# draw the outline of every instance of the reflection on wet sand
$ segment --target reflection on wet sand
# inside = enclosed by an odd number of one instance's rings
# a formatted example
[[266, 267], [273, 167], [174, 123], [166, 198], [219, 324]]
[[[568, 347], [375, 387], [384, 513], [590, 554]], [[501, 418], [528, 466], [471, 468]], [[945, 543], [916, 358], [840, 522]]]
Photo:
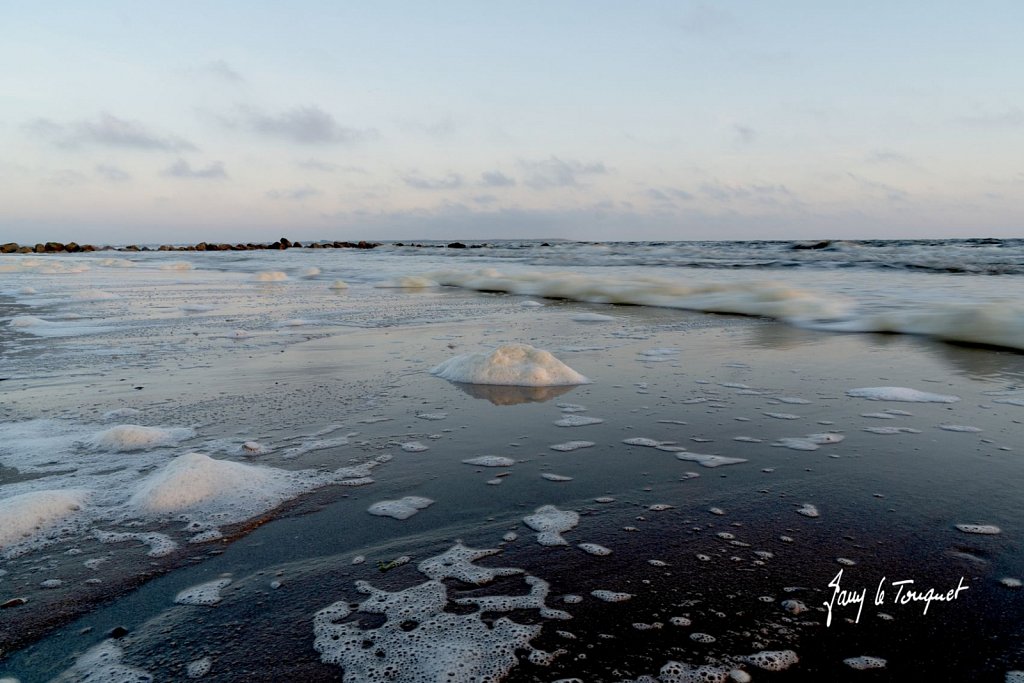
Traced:
[[578, 387], [574, 385], [566, 386], [534, 387], [473, 384], [452, 382], [453, 385], [474, 398], [486, 400], [495, 405], [503, 406], [520, 404], [545, 402], [560, 396]]

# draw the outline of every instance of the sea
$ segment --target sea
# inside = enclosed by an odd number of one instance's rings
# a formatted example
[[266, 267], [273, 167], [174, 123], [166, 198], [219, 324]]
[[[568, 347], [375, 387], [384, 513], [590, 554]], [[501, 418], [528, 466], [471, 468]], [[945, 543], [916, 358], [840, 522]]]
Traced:
[[0, 257], [0, 681], [487, 681], [604, 682], [892, 680], [1024, 681], [1024, 240], [1018, 239], [704, 242], [594, 242], [523, 240], [386, 242], [372, 249], [325, 248], [225, 251], [121, 251]]

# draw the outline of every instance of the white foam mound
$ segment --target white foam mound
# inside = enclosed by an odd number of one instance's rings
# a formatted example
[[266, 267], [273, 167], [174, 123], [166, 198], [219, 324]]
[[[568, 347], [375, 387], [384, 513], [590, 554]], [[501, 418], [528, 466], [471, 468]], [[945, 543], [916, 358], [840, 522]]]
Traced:
[[139, 483], [128, 504], [133, 511], [148, 516], [160, 516], [170, 514], [182, 514], [194, 520], [228, 524], [244, 520], [275, 507], [288, 498], [329, 482], [327, 475], [318, 476], [306, 471], [293, 472], [272, 468], [214, 459], [199, 453], [188, 453], [174, 459]]
[[43, 490], [17, 495], [0, 501], [0, 555], [7, 556], [16, 554], [20, 548], [45, 543], [47, 539], [61, 535], [62, 524], [78, 514], [91, 494], [89, 490]]
[[847, 396], [865, 398], [869, 400], [927, 403], [953, 403], [960, 400], [959, 396], [935, 394], [904, 387], [867, 387], [847, 390]]
[[194, 431], [189, 428], [161, 428], [127, 424], [115, 426], [100, 432], [87, 439], [87, 444], [96, 449], [117, 452], [124, 452], [142, 450], [173, 445], [194, 435]]
[[517, 386], [565, 386], [591, 383], [589, 379], [561, 362], [549, 352], [524, 344], [509, 344], [498, 347], [495, 351], [470, 353], [454, 357], [432, 368], [431, 373], [449, 381], [475, 384]]
[[329, 289], [336, 290], [341, 290], [348, 289], [349, 285], [341, 279], [336, 279], [329, 287]]
[[258, 282], [278, 282], [287, 280], [288, 278], [286, 273], [279, 271], [265, 271], [256, 273], [253, 277], [254, 280]]
[[491, 268], [472, 272], [437, 272], [426, 275], [442, 285], [454, 286], [481, 291], [494, 291], [595, 303], [611, 303], [654, 306], [711, 312], [771, 317], [786, 320], [836, 318], [845, 315], [850, 307], [845, 300], [805, 292], [777, 282], [701, 283], [686, 283], [675, 280], [644, 278], [621, 280], [571, 273], [538, 272], [513, 274], [503, 274]]

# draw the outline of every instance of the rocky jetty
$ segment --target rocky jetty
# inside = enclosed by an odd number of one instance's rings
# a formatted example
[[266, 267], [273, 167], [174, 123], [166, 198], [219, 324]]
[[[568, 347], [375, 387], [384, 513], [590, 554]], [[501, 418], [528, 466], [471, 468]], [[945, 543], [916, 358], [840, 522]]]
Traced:
[[200, 242], [194, 245], [171, 245], [165, 244], [155, 248], [147, 246], [129, 245], [119, 247], [109, 246], [80, 245], [74, 242], [66, 243], [54, 242], [38, 243], [32, 246], [11, 242], [0, 245], [0, 253], [72, 253], [102, 251], [120, 251], [129, 252], [152, 251], [234, 251], [270, 249], [281, 250], [292, 248], [337, 248], [370, 249], [378, 247], [380, 243], [363, 241], [354, 242], [344, 241], [325, 241], [309, 242], [305, 245], [283, 237], [272, 243], [239, 243], [235, 244], [210, 242]]

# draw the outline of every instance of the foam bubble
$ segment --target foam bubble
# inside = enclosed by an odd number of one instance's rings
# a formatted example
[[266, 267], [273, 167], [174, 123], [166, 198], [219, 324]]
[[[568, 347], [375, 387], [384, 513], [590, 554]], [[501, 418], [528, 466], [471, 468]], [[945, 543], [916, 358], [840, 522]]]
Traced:
[[539, 475], [543, 478], [549, 481], [558, 482], [565, 482], [572, 481], [573, 477], [546, 472], [544, 472]]
[[537, 533], [537, 540], [539, 544], [547, 546], [568, 545], [568, 542], [560, 535], [576, 527], [579, 521], [579, 515], [574, 511], [563, 511], [552, 505], [545, 505], [536, 509], [533, 514], [523, 518], [523, 522]]
[[459, 542], [451, 548], [440, 555], [423, 560], [416, 569], [433, 580], [439, 580], [450, 578], [477, 585], [483, 585], [489, 583], [498, 577], [518, 575], [523, 573], [523, 569], [513, 568], [495, 568], [478, 566], [473, 563], [480, 559], [501, 553], [499, 549], [472, 549]]
[[336, 290], [344, 290], [349, 288], [348, 284], [342, 280], [336, 278], [329, 287], [329, 289]]
[[962, 532], [966, 533], [982, 535], [996, 535], [1001, 533], [1001, 529], [994, 525], [964, 524], [956, 524], [955, 527]]
[[722, 667], [710, 665], [703, 665], [695, 667], [685, 663], [676, 661], [670, 661], [660, 669], [657, 681], [661, 683], [726, 683], [730, 673], [729, 669]]
[[941, 424], [937, 426], [943, 430], [952, 432], [975, 433], [981, 432], [983, 430], [977, 427], [965, 425], [945, 424]]
[[600, 600], [607, 602], [623, 602], [632, 598], [633, 594], [622, 592], [617, 592], [603, 589], [591, 591], [592, 596]]
[[603, 423], [605, 419], [573, 414], [568, 414], [553, 423], [555, 425], [561, 427], [577, 427]]
[[162, 428], [128, 424], [115, 426], [94, 435], [86, 441], [94, 449], [116, 452], [127, 452], [174, 445], [185, 439], [190, 438], [195, 432], [189, 428]]
[[557, 444], [548, 447], [552, 450], [563, 452], [569, 452], [581, 449], [593, 447], [596, 443], [588, 441], [571, 441], [563, 443]]
[[881, 658], [869, 656], [859, 656], [850, 658], [843, 660], [846, 665], [856, 670], [882, 669], [886, 667], [887, 661]]
[[808, 517], [812, 518], [816, 518], [820, 516], [820, 512], [815, 505], [809, 503], [805, 503], [797, 510], [798, 514]]
[[190, 662], [186, 668], [186, 673], [188, 677], [193, 679], [202, 677], [209, 673], [212, 667], [212, 659], [209, 657], [203, 657], [203, 658]]
[[578, 322], [606, 322], [615, 320], [616, 319], [612, 316], [595, 313], [580, 313], [572, 316], [571, 320]]
[[748, 462], [748, 459], [721, 456], [717, 455], [693, 453], [689, 452], [678, 452], [676, 456], [679, 460], [695, 462], [704, 467], [711, 468]]
[[645, 437], [635, 437], [631, 438], [623, 439], [622, 443], [633, 446], [648, 447], [656, 447], [664, 444], [668, 444], [671, 442], [663, 442], [653, 439]]
[[903, 433], [912, 434], [918, 434], [922, 431], [913, 428], [903, 427], [866, 427], [863, 431], [880, 435], [894, 435]]
[[219, 603], [222, 599], [221, 590], [232, 583], [231, 578], [222, 578], [207, 582], [182, 590], [175, 596], [174, 601], [176, 604], [201, 606], [212, 606]]
[[387, 500], [378, 502], [372, 505], [368, 509], [368, 513], [379, 516], [386, 516], [400, 520], [404, 520], [414, 515], [420, 510], [430, 506], [435, 502], [431, 499], [417, 496], [409, 496], [396, 500]]
[[828, 445], [840, 443], [845, 438], [843, 435], [832, 433], [821, 433], [817, 434], [811, 434], [804, 437], [791, 437], [781, 438], [771, 446], [788, 448], [793, 450], [808, 451], [814, 451], [819, 449], [823, 445]]
[[166, 271], [188, 271], [193, 269], [193, 265], [188, 262], [181, 261], [179, 262], [173, 262], [161, 265], [159, 269]]
[[799, 661], [797, 653], [792, 650], [779, 650], [777, 651], [761, 651], [747, 656], [743, 658], [746, 662], [765, 670], [775, 672], [784, 671]]
[[796, 420], [801, 418], [801, 416], [795, 414], [774, 412], [765, 412], [764, 415], [775, 419], [786, 420]]
[[847, 390], [846, 395], [853, 397], [865, 398], [869, 400], [874, 400], [924, 403], [928, 402], [941, 403], [953, 403], [960, 400], [959, 396], [935, 394], [904, 387], [866, 387]]
[[576, 546], [591, 555], [604, 556], [611, 554], [611, 550], [603, 546], [592, 543], [581, 543]]
[[286, 273], [279, 271], [265, 271], [254, 274], [253, 279], [258, 282], [278, 282], [285, 281], [289, 278]]
[[485, 455], [474, 458], [462, 460], [463, 463], [476, 466], [489, 467], [509, 467], [517, 463], [514, 459], [502, 456], [490, 455]]
[[517, 386], [563, 386], [591, 383], [588, 379], [560, 361], [549, 352], [524, 344], [507, 344], [499, 347], [491, 352], [475, 352], [454, 357], [432, 368], [430, 373], [451, 381], [474, 384]]
[[400, 447], [403, 451], [412, 453], [419, 452], [423, 452], [430, 449], [425, 445], [418, 441], [414, 441], [412, 442], [402, 443]]

